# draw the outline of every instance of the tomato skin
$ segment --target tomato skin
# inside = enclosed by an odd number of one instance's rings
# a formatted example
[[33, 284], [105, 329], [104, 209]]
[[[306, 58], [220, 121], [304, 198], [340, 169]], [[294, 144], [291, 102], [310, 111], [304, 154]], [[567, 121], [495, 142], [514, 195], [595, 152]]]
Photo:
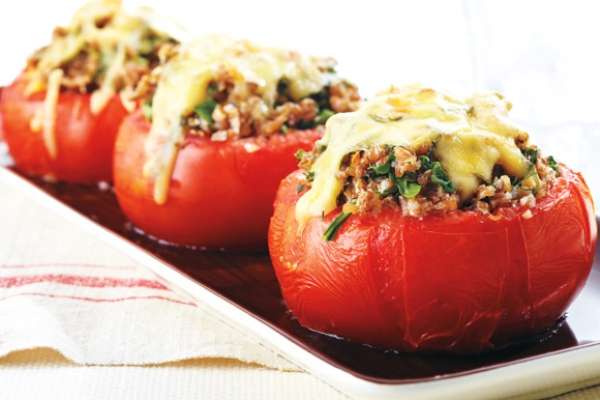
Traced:
[[114, 96], [100, 113], [95, 116], [90, 109], [90, 95], [67, 91], [61, 92], [58, 100], [56, 126], [57, 155], [55, 159], [49, 155], [43, 140], [43, 133], [31, 131], [30, 122], [37, 110], [43, 107], [45, 93], [39, 93], [29, 96], [25, 95], [25, 79], [19, 78], [11, 86], [4, 88], [0, 102], [0, 113], [3, 124], [4, 138], [8, 145], [10, 153], [19, 169], [30, 175], [47, 177], [62, 181], [81, 183], [91, 183], [99, 181], [112, 181], [112, 160], [114, 141], [120, 124], [127, 113], [118, 96]]
[[[3, 139], [3, 129], [2, 118], [2, 114], [0, 111], [0, 141], [4, 140]], [[2, 101], [2, 93], [4, 89], [4, 87], [0, 87], [0, 105]]]
[[216, 142], [204, 138], [188, 136], [179, 153], [172, 176], [166, 205], [158, 205], [153, 199], [153, 181], [143, 174], [143, 166], [146, 161], [144, 143], [151, 126], [139, 111], [124, 120], [116, 142], [114, 167], [115, 191], [121, 207], [130, 220], [148, 234], [176, 244], [200, 246], [209, 248], [254, 249], [265, 247], [269, 220], [276, 191], [281, 179], [296, 168], [297, 162], [293, 154], [299, 149], [309, 150], [320, 136], [318, 130], [290, 131], [285, 135], [275, 135], [269, 138], [249, 138], [225, 142]]
[[325, 241], [322, 234], [341, 210], [336, 210], [326, 216], [309, 219], [303, 230], [299, 231], [295, 216], [295, 204], [300, 196], [295, 189], [300, 179], [299, 171], [289, 175], [279, 187], [269, 233], [269, 248], [274, 268], [286, 303], [302, 325], [316, 331], [333, 334], [358, 342], [405, 351], [436, 351], [462, 353], [475, 353], [504, 346], [517, 339], [540, 333], [555, 324], [583, 286], [591, 268], [597, 236], [597, 227], [590, 193], [583, 179], [566, 168], [562, 168], [562, 175], [532, 211], [534, 216], [526, 220], [522, 215], [524, 209], [504, 209], [497, 220], [472, 211], [458, 211], [445, 216], [433, 215], [420, 219], [403, 216], [398, 209], [385, 209], [378, 214], [352, 215], [343, 224], [332, 241]]

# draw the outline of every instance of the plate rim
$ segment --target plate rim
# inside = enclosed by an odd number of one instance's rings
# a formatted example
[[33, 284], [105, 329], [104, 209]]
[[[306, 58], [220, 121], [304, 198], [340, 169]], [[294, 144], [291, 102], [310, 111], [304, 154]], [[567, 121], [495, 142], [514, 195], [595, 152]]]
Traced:
[[[309, 347], [258, 315], [251, 312], [214, 290], [195, 280], [184, 272], [153, 254], [94, 221], [47, 193], [42, 189], [5, 167], [0, 167], [0, 182], [18, 186], [27, 195], [43, 206], [82, 228], [99, 239], [130, 257], [162, 278], [174, 284], [204, 306], [208, 307], [213, 314], [225, 322], [234, 324], [234, 328], [244, 334], [249, 329], [264, 346], [280, 354], [294, 364], [311, 373], [326, 384], [330, 384], [342, 391], [370, 398], [393, 398], [399, 395], [406, 395], [416, 399], [429, 399], [440, 394], [439, 389], [443, 383], [443, 393], [450, 398], [460, 395], [465, 399], [481, 398], [481, 394], [474, 389], [478, 387], [488, 390], [496, 386], [497, 393], [505, 392], [523, 398], [532, 398], [563, 393], [587, 384], [600, 382], [600, 341], [587, 343], [579, 346], [469, 370], [432, 377], [400, 380], [371, 377], [352, 370], [327, 357], [311, 351]], [[583, 373], [575, 379], [569, 373], [556, 377], [557, 372], [583, 368]], [[547, 384], [541, 378], [553, 374], [553, 384]], [[509, 387], [508, 381], [520, 382]]]

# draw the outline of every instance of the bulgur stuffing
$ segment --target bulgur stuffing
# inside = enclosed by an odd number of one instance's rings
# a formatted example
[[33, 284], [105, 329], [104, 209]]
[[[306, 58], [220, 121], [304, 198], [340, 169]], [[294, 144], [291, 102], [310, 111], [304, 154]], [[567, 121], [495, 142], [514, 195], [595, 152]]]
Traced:
[[[333, 63], [329, 59], [319, 68], [332, 79], [318, 92], [297, 101], [293, 99], [288, 90], [288, 83], [284, 78], [279, 81], [277, 87], [277, 97], [272, 105], [260, 94], [260, 88], [252, 81], [240, 85], [225, 67], [220, 69], [208, 86], [206, 100], [196, 106], [194, 111], [182, 118], [181, 123], [187, 134], [205, 137], [218, 141], [255, 136], [270, 136], [274, 134], [284, 134], [290, 129], [308, 129], [323, 126], [329, 117], [337, 113], [355, 111], [361, 99], [355, 86], [347, 81], [336, 78]], [[146, 117], [151, 120], [151, 110], [152, 98], [160, 68], [154, 73], [149, 75], [149, 89], [145, 94]]]
[[[55, 28], [50, 45], [40, 49], [29, 58], [25, 73], [27, 81], [27, 92], [32, 93], [46, 90], [48, 79], [54, 71], [61, 70], [60, 89], [82, 93], [92, 93], [103, 90], [110, 94], [119, 93], [126, 107], [133, 109], [133, 100], [142, 95], [151, 78], [150, 74], [155, 68], [166, 61], [177, 45], [176, 40], [151, 28], [149, 24], [140, 18], [127, 15], [122, 12], [120, 1], [110, 0], [97, 0], [86, 4], [77, 14], [69, 26]], [[99, 110], [106, 102], [102, 99], [99, 103]]]
[[[545, 195], [549, 187], [559, 174], [559, 166], [552, 156], [542, 157], [538, 148], [522, 140], [516, 144], [531, 164], [529, 173], [522, 179], [509, 176], [499, 165], [494, 168], [491, 181], [481, 183], [472, 198], [462, 199], [435, 154], [435, 142], [431, 147], [418, 149], [416, 152], [400, 146], [377, 145], [345, 155], [336, 177], [344, 182], [343, 189], [337, 199], [338, 206], [342, 207], [343, 213], [375, 213], [386, 207], [400, 207], [404, 216], [419, 217], [434, 213], [444, 213], [456, 210], [473, 210], [485, 214], [493, 214], [502, 207], [525, 207], [529, 209], [535, 207], [537, 199]], [[305, 171], [304, 180], [298, 187], [299, 192], [309, 189], [314, 175], [311, 168], [317, 157], [325, 150], [323, 146], [316, 145], [312, 152], [298, 151], [297, 156], [300, 168]], [[525, 213], [524, 218], [532, 215]]]

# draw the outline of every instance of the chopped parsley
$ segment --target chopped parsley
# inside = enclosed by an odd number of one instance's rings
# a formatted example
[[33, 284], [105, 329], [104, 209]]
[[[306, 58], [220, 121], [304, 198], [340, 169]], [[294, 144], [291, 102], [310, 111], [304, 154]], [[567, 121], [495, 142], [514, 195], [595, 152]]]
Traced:
[[422, 188], [417, 182], [411, 181], [405, 176], [401, 177], [396, 180], [396, 185], [398, 189], [399, 194], [406, 198], [413, 198], [417, 196], [420, 192]]
[[386, 175], [390, 172], [391, 168], [391, 162], [388, 160], [387, 162], [370, 167], [370, 170], [372, 174], [380, 176], [382, 175]]
[[210, 124], [214, 123], [213, 122], [212, 114], [217, 105], [217, 103], [212, 99], [208, 99], [198, 105], [194, 110], [196, 115]]
[[346, 213], [342, 212], [334, 219], [326, 230], [323, 236], [324, 240], [329, 241], [333, 239], [336, 233], [344, 222], [345, 222], [352, 213]]
[[553, 156], [548, 156], [547, 160], [549, 167], [558, 172], [559, 170], [559, 166], [557, 162], [554, 158]]
[[326, 108], [320, 111], [316, 119], [315, 118], [315, 123], [318, 125], [325, 124], [329, 118], [335, 114], [335, 112], [330, 109]]
[[528, 173], [527, 173], [519, 183], [519, 186], [523, 186], [524, 182], [529, 181], [527, 180], [532, 179], [534, 182], [534, 186], [531, 190], [533, 194], [536, 194], [539, 189], [541, 185], [541, 181], [539, 176], [537, 170], [533, 164], [529, 169]]
[[295, 153], [294, 155], [297, 160], [300, 161], [306, 156], [307, 152], [302, 149], [298, 149]]
[[419, 157], [419, 158], [421, 165], [421, 170], [426, 171], [432, 169], [432, 162], [429, 156], [425, 155], [423, 155]]
[[284, 97], [289, 97], [289, 82], [285, 79], [283, 78], [278, 81], [277, 86], [277, 94]]
[[372, 176], [382, 176], [390, 174], [391, 179], [394, 172], [392, 166], [395, 160], [394, 152], [391, 151], [389, 156], [385, 163], [384, 163], [369, 167], [367, 173]]
[[432, 170], [431, 181], [440, 186], [445, 192], [450, 193], [455, 193], [455, 188], [453, 184], [449, 178], [446, 172], [439, 161], [437, 161], [432, 163], [431, 172]]
[[304, 173], [305, 175], [305, 177], [308, 182], [312, 182], [314, 179], [315, 174], [314, 171], [309, 171]]
[[323, 144], [317, 144], [316, 149], [319, 154], [324, 152], [327, 148], [327, 146]]
[[535, 165], [537, 163], [538, 155], [538, 149], [533, 147], [529, 147], [531, 148], [525, 148], [521, 150], [522, 154], [533, 164]]

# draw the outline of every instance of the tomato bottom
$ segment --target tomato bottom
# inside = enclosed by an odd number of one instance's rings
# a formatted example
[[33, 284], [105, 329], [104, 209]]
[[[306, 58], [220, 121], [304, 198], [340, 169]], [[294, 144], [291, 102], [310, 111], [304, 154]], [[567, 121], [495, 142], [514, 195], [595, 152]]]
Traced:
[[286, 135], [277, 135], [267, 138], [250, 138], [224, 142], [216, 142], [206, 138], [188, 135], [179, 152], [172, 175], [166, 203], [158, 205], [153, 198], [154, 180], [143, 174], [143, 167], [146, 162], [145, 143], [151, 125], [138, 112], [125, 120], [120, 130], [115, 148], [114, 174], [116, 194], [123, 212], [138, 227], [149, 235], [175, 244], [197, 246], [212, 249], [233, 249], [256, 250], [265, 248], [269, 221], [273, 209], [272, 205], [279, 181], [296, 168], [295, 152], [299, 149], [309, 150], [320, 136], [320, 132], [315, 130], [297, 131], [290, 130]]
[[405, 351], [475, 353], [504, 347], [512, 343], [543, 334], [556, 325], [585, 282], [590, 271], [596, 243], [597, 229], [590, 193], [582, 177], [562, 167], [561, 176], [529, 214], [522, 208], [501, 209], [496, 216], [488, 216], [472, 211], [458, 211], [443, 215], [432, 215], [420, 219], [403, 216], [399, 208], [386, 208], [377, 214], [351, 215], [341, 227], [332, 241], [325, 241], [322, 234], [341, 210], [336, 210], [323, 218], [312, 217], [301, 230], [295, 218], [295, 205], [301, 194], [295, 190], [301, 178], [299, 172], [290, 175], [282, 183], [277, 196], [269, 233], [269, 246], [272, 260], [286, 304], [303, 326], [316, 331], [336, 335], [356, 342]]
[[20, 171], [32, 176], [41, 176], [49, 179], [77, 183], [94, 183], [100, 181], [112, 181], [112, 163], [114, 142], [121, 122], [127, 113], [119, 97], [115, 95], [100, 113], [94, 114], [90, 108], [90, 95], [76, 92], [66, 91], [60, 93], [56, 110], [55, 135], [57, 152], [55, 156], [51, 156], [45, 144], [43, 132], [31, 130], [31, 122], [44, 106], [45, 93], [39, 93], [29, 96], [25, 94], [25, 81], [19, 78], [15, 83], [3, 89], [0, 98], [0, 119], [2, 124], [0, 131], [8, 145], [10, 153]]

